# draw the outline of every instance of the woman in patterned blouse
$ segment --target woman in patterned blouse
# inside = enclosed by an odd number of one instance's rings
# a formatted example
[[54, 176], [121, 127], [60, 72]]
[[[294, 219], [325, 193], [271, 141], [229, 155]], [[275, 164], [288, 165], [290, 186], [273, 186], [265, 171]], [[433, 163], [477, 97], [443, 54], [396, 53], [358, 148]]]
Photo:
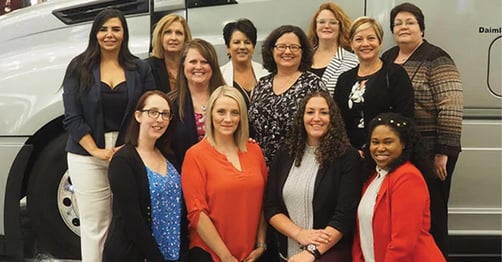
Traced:
[[279, 147], [284, 143], [286, 129], [297, 110], [299, 102], [310, 92], [325, 89], [321, 79], [316, 75], [308, 71], [312, 61], [312, 48], [305, 33], [298, 27], [290, 25], [284, 25], [272, 31], [265, 41], [262, 47], [263, 65], [271, 74], [260, 79], [251, 98], [249, 110], [249, 116], [251, 135], [262, 146], [267, 164], [269, 165]]
[[386, 51], [382, 56], [384, 60], [402, 65], [409, 75], [415, 94], [415, 120], [423, 139], [427, 155], [434, 161], [434, 169], [437, 179], [427, 181], [429, 186], [429, 191], [431, 199], [431, 232], [444, 255], [448, 255], [448, 204], [453, 172], [461, 150], [461, 138], [464, 100], [460, 73], [453, 60], [448, 53], [439, 47], [432, 44], [424, 39], [425, 23], [424, 14], [420, 8], [410, 3], [404, 3], [392, 8], [390, 15], [390, 27], [397, 46]]
[[166, 94], [161, 91], [147, 91], [139, 100], [134, 113], [134, 119], [130, 124], [125, 140], [126, 145], [116, 153], [110, 163], [109, 172], [109, 178], [114, 200], [112, 221], [103, 253], [103, 261], [186, 261], [187, 247], [185, 210], [181, 190], [181, 180], [179, 172], [179, 163], [170, 152], [169, 147], [172, 130], [171, 125], [172, 113], [172, 107]]

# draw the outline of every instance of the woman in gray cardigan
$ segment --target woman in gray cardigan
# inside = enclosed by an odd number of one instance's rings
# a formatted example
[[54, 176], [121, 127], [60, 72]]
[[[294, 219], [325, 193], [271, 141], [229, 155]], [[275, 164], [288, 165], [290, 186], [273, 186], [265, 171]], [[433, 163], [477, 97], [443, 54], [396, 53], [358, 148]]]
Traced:
[[352, 231], [355, 224], [355, 215], [361, 189], [360, 158], [357, 150], [350, 145], [339, 111], [333, 100], [327, 92], [315, 92], [306, 96], [299, 108], [294, 120], [286, 143], [286, 147], [279, 151], [270, 168], [265, 200], [265, 217], [278, 233], [279, 253], [283, 261], [295, 258], [299, 261], [313, 261], [317, 259], [324, 261], [351, 261], [351, 251]]

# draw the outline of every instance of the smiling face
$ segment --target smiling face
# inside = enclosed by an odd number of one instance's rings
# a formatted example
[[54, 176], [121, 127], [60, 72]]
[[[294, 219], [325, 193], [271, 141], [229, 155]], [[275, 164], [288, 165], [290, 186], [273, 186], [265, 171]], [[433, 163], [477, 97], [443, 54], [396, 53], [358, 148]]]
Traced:
[[235, 30], [232, 34], [230, 40], [229, 46], [227, 48], [227, 52], [231, 57], [234, 62], [241, 63], [246, 63], [250, 62], [254, 53], [254, 47], [252, 42], [243, 32]]
[[354, 34], [354, 36], [351, 41], [351, 45], [352, 49], [359, 59], [359, 61], [370, 61], [378, 59], [380, 50], [382, 44], [377, 35], [373, 27], [370, 26], [361, 30]]
[[312, 146], [318, 145], [321, 139], [327, 133], [329, 126], [330, 122], [330, 118], [329, 107], [327, 102], [325, 98], [321, 97], [313, 97], [309, 99], [306, 105], [304, 114], [303, 118], [305, 130], [307, 135], [307, 143]]
[[[159, 138], [163, 135], [170, 123], [170, 119], [164, 119], [160, 113], [156, 118], [151, 117], [147, 111], [135, 111], [135, 120], [140, 124], [139, 133], [139, 139], [142, 140], [151, 139], [155, 140]], [[158, 95], [154, 94], [146, 99], [142, 110], [148, 110], [166, 113], [170, 114], [171, 110], [167, 101], [162, 97]]]
[[[279, 71], [282, 69], [291, 69], [298, 70], [302, 57], [302, 49], [295, 51], [291, 51], [291, 49], [287, 48], [281, 51], [274, 47], [273, 50], [273, 57]], [[276, 42], [275, 46], [285, 45], [288, 46], [295, 45], [301, 47], [300, 41], [298, 37], [295, 33], [286, 33], [279, 37]]]
[[398, 45], [403, 44], [409, 44], [416, 45], [420, 44], [423, 40], [422, 36], [423, 34], [416, 18], [412, 13], [406, 12], [399, 12], [396, 16], [393, 22], [393, 35], [394, 39]]
[[199, 51], [194, 48], [190, 48], [187, 53], [185, 61], [183, 62], [184, 68], [184, 73], [188, 83], [188, 85], [193, 87], [197, 86], [208, 87], [212, 76], [212, 69], [207, 59], [203, 57]]
[[174, 52], [180, 52], [182, 48], [186, 38], [186, 34], [183, 26], [181, 22], [179, 21], [174, 21], [174, 22], [165, 28], [163, 33], [162, 44], [165, 53]]
[[238, 104], [235, 100], [227, 96], [223, 96], [215, 100], [212, 110], [211, 114], [214, 134], [215, 138], [232, 137], [236, 131], [239, 125], [240, 119], [240, 109]]
[[333, 12], [327, 9], [323, 9], [319, 14], [316, 19], [316, 33], [320, 41], [325, 40], [331, 40], [337, 42], [339, 36], [340, 22], [336, 18]]
[[374, 128], [371, 134], [369, 151], [370, 151], [371, 156], [376, 163], [377, 166], [385, 170], [391, 162], [396, 159], [400, 156], [404, 148], [404, 146], [396, 132], [392, 128], [387, 125], [379, 125]]
[[107, 20], [100, 28], [96, 35], [97, 40], [99, 45], [102, 52], [116, 52], [120, 51], [120, 50], [124, 36], [124, 29], [122, 24], [119, 18], [115, 17]]

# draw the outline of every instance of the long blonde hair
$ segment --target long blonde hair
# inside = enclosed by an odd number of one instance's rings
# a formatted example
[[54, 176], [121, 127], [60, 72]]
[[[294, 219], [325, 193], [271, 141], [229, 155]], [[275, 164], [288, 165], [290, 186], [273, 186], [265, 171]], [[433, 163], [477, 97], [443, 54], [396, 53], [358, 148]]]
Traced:
[[180, 22], [184, 29], [185, 36], [184, 43], [188, 42], [188, 41], [192, 40], [192, 37], [190, 29], [185, 19], [181, 16], [174, 14], [168, 14], [161, 18], [156, 25], [153, 32], [152, 41], [152, 56], [159, 58], [164, 58], [164, 50], [162, 42], [163, 42], [163, 36], [165, 31], [169, 26], [175, 22]]

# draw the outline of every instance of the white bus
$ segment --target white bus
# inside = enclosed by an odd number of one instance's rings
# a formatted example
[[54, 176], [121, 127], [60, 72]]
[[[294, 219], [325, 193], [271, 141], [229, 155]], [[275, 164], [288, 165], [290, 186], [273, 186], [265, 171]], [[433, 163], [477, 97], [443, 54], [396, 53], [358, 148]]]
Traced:
[[[59, 258], [79, 258], [79, 220], [72, 186], [67, 174], [66, 154], [64, 148], [67, 136], [62, 126], [63, 110], [61, 85], [65, 69], [71, 58], [83, 51], [87, 43], [91, 24], [95, 14], [105, 7], [113, 6], [126, 13], [130, 32], [130, 49], [143, 59], [148, 56], [152, 24], [166, 13], [176, 12], [187, 18], [194, 37], [203, 38], [215, 44], [221, 64], [227, 61], [222, 34], [223, 25], [230, 20], [245, 17], [254, 22], [259, 32], [255, 58], [260, 61], [260, 43], [271, 30], [283, 24], [295, 24], [307, 29], [310, 18], [323, 1], [315, 0], [119, 0], [86, 1], [82, 0], [55, 0], [14, 11], [0, 17], [0, 255], [15, 258], [23, 257], [23, 235], [20, 223], [20, 200], [26, 196], [29, 217], [39, 245]], [[425, 15], [426, 39], [444, 49], [452, 56], [461, 72], [465, 101], [462, 141], [463, 150], [458, 161], [454, 176], [449, 208], [450, 222], [449, 227], [452, 240], [452, 256], [464, 254], [486, 254], [500, 257], [502, 226], [501, 164], [502, 154], [501, 100], [502, 94], [501, 66], [502, 48], [502, 0], [444, 0], [440, 1], [416, 0], [412, 2], [422, 8]], [[375, 0], [340, 0], [336, 2], [353, 18], [364, 15], [378, 18], [385, 30], [384, 50], [394, 45], [389, 28], [389, 14], [392, 7], [404, 1]]]

